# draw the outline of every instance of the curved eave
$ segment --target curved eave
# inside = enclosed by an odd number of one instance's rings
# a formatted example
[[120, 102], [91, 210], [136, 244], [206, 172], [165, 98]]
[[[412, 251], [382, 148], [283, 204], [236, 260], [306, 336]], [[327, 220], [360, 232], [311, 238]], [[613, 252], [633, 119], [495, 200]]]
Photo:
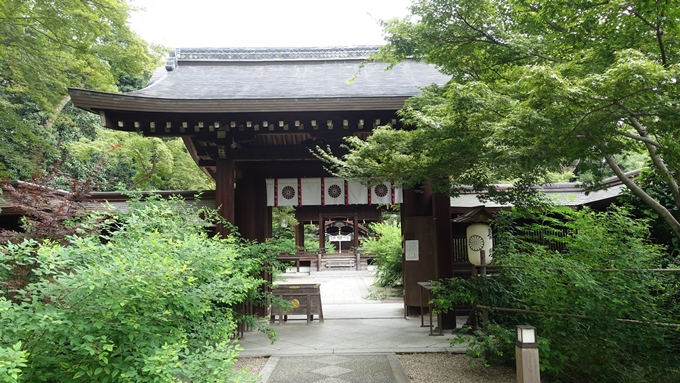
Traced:
[[349, 111], [372, 110], [397, 110], [403, 107], [404, 103], [410, 96], [372, 97], [305, 98], [288, 99], [284, 98], [258, 99], [177, 99], [144, 97], [122, 94], [70, 88], [69, 93], [73, 103], [77, 107], [95, 113], [105, 110], [140, 112], [191, 113], [233, 113], [256, 112], [294, 112], [317, 111]]

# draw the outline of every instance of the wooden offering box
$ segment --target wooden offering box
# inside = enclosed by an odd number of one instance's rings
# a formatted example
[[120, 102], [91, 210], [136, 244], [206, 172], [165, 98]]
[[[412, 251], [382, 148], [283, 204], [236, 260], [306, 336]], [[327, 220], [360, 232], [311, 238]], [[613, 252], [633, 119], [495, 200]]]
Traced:
[[307, 324], [314, 319], [314, 315], [318, 315], [319, 321], [324, 322], [320, 291], [320, 284], [292, 284], [288, 285], [280, 285], [272, 291], [272, 295], [293, 303], [293, 309], [284, 312], [282, 308], [273, 308], [269, 323], [274, 323], [277, 314], [279, 317], [279, 325], [281, 325], [288, 315], [305, 315], [307, 320]]

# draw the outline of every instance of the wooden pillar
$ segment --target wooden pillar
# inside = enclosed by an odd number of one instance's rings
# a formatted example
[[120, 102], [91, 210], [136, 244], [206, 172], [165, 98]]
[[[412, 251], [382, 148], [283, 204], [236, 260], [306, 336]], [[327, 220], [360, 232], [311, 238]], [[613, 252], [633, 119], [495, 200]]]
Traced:
[[254, 211], [256, 234], [253, 239], [257, 240], [259, 242], [264, 242], [266, 239], [271, 237], [271, 208], [267, 207], [266, 179], [258, 174], [255, 178], [254, 182], [255, 194], [255, 202]]
[[304, 249], [305, 245], [304, 230], [304, 223], [302, 222], [298, 222], [298, 224], [295, 228], [295, 243], [298, 248], [300, 248]]
[[[436, 261], [437, 279], [447, 279], [453, 277], [453, 246], [452, 242], [450, 198], [447, 194], [439, 193], [432, 194], [432, 209], [435, 226], [436, 254]], [[441, 325], [444, 330], [456, 328], [455, 310], [441, 315], [442, 321]]]
[[319, 216], [319, 229], [318, 233], [319, 237], [319, 246], [320, 252], [321, 254], [321, 249], [323, 249], [325, 245], [325, 232], [324, 219], [321, 213]]
[[[267, 207], [266, 182], [264, 178], [259, 175], [255, 168], [247, 165], [239, 164], [238, 170], [235, 174], [237, 175], [237, 186], [234, 195], [235, 204], [234, 209], [235, 222], [238, 227], [240, 235], [245, 239], [253, 241], [262, 242], [267, 238], [271, 237], [271, 209]], [[268, 313], [268, 304], [253, 306], [253, 314], [262, 317], [267, 317]], [[260, 276], [268, 282], [272, 283], [272, 275], [264, 270]]]
[[361, 266], [360, 264], [361, 262], [360, 255], [358, 247], [359, 247], [359, 235], [358, 220], [359, 220], [357, 211], [355, 214], [353, 220], [353, 243], [355, 258], [356, 258], [355, 262], [356, 270], [360, 270]]
[[[221, 159], [216, 161], [216, 205], [219, 209], [219, 214], [229, 222], [235, 225], [235, 207], [234, 203], [235, 199], [235, 164], [233, 160], [229, 159], [225, 160]], [[217, 231], [222, 237], [227, 236], [230, 232], [227, 228], [222, 225], [218, 225]]]
[[353, 245], [355, 249], [355, 251], [358, 251], [359, 243], [359, 232], [358, 223], [359, 219], [358, 217], [358, 213], [355, 212], [354, 219], [353, 217], [354, 222], [353, 226], [354, 228], [354, 232]]
[[401, 206], [402, 222], [402, 234], [405, 241], [417, 241], [419, 255], [419, 259], [407, 261], [404, 253], [403, 261], [404, 302], [406, 315], [413, 316], [420, 315], [421, 294], [418, 282], [426, 282], [437, 279], [436, 268], [436, 230], [432, 214], [432, 194], [429, 188], [424, 188], [421, 192], [414, 189], [405, 189], [403, 193], [403, 202]]
[[430, 187], [424, 187], [422, 191], [414, 189], [403, 189], [403, 202], [401, 206], [402, 218], [407, 217], [424, 216], [428, 216], [432, 215], [432, 208], [431, 199], [432, 193]]
[[264, 178], [259, 175], [253, 167], [240, 165], [237, 172], [237, 186], [235, 192], [235, 221], [241, 235], [245, 239], [262, 242], [269, 237], [267, 227], [270, 223], [268, 217], [268, 212], [266, 190], [266, 182]]
[[257, 203], [255, 181], [254, 175], [248, 167], [243, 167], [239, 166], [237, 173], [237, 186], [235, 192], [235, 205], [234, 209], [235, 219], [235, 223], [242, 238], [250, 240], [258, 240], [256, 207]]
[[273, 230], [272, 225], [273, 218], [272, 207], [266, 205], [266, 196], [265, 198], [265, 205], [264, 203], [265, 208], [264, 227], [265, 235], [265, 239], [270, 238], [272, 238], [273, 234]]

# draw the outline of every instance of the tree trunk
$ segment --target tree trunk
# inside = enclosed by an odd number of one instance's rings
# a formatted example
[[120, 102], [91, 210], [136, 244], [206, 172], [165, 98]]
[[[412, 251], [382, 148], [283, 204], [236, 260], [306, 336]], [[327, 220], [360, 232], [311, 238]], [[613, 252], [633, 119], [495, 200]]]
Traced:
[[630, 189], [632, 193], [642, 200], [647, 205], [664, 219], [664, 220], [669, 226], [677, 238], [680, 239], [680, 222], [671, 214], [669, 210], [649, 195], [641, 188], [625, 175], [616, 163], [612, 155], [606, 155], [605, 158], [610, 167], [622, 183]]
[[61, 112], [66, 105], [71, 99], [70, 95], [66, 95], [66, 96], [62, 98], [56, 107], [54, 111], [47, 120], [45, 124], [46, 128], [50, 129], [54, 123], [54, 122]]

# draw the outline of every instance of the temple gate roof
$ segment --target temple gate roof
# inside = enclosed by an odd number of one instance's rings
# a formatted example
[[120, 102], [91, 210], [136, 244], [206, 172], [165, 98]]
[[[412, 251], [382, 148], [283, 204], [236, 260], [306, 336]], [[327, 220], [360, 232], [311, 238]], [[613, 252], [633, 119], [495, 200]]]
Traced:
[[409, 60], [397, 64], [390, 70], [387, 63], [368, 60], [370, 55], [378, 52], [377, 46], [309, 48], [219, 48], [177, 49], [171, 52], [166, 65], [157, 69], [145, 88], [133, 92], [118, 94], [77, 89], [70, 90], [74, 103], [83, 109], [94, 111], [110, 108], [121, 110], [141, 110], [161, 112], [262, 112], [340, 110], [367, 110], [400, 109], [407, 98], [419, 94], [420, 88], [434, 83], [442, 85], [450, 78], [442, 74], [433, 66]]

